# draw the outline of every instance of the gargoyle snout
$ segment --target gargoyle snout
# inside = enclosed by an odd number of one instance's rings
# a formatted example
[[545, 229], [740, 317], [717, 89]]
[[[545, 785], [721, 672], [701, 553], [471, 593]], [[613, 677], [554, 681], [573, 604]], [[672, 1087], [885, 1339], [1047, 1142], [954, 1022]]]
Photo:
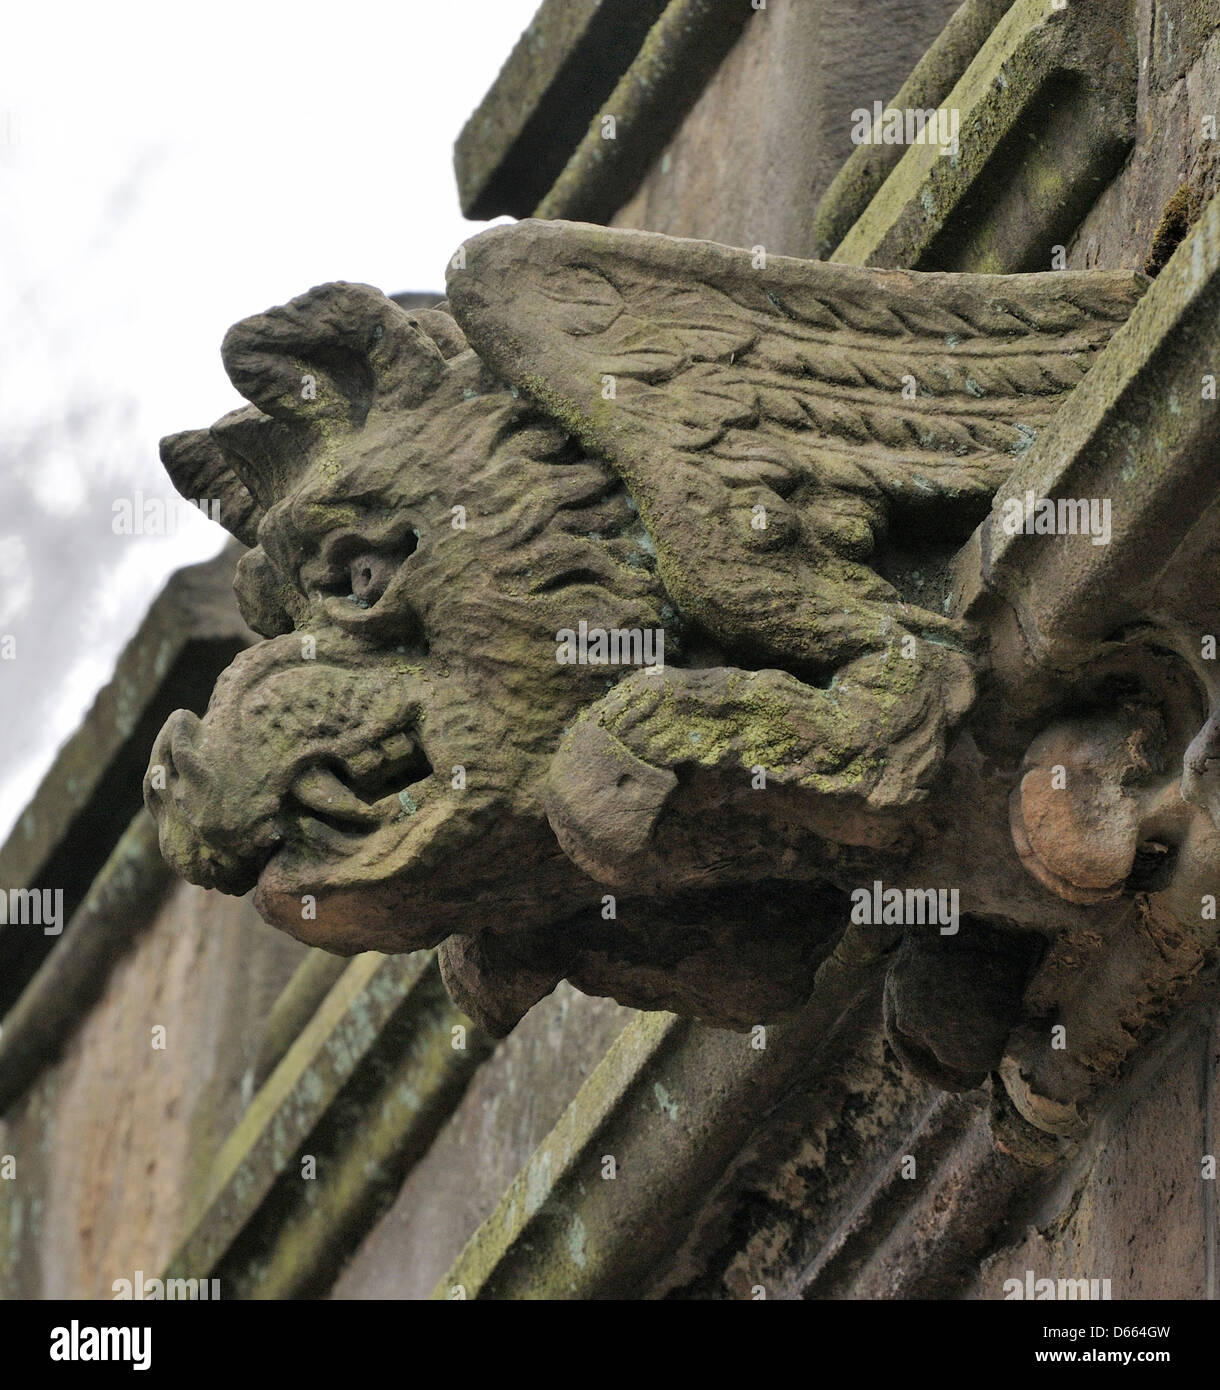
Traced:
[[233, 826], [225, 834], [223, 817], [216, 814], [222, 803], [219, 788], [207, 773], [196, 749], [203, 724], [194, 714], [181, 709], [170, 716], [156, 739], [144, 781], [144, 801], [157, 820], [162, 854], [181, 876], [202, 886], [240, 894], [253, 886], [265, 855], [251, 830]]
[[187, 743], [193, 739], [200, 725], [199, 719], [189, 711], [177, 710], [167, 719], [154, 744], [143, 785], [145, 804], [152, 813], [159, 817], [164, 806], [172, 800], [173, 792], [179, 780], [179, 773], [176, 753], [180, 756]]

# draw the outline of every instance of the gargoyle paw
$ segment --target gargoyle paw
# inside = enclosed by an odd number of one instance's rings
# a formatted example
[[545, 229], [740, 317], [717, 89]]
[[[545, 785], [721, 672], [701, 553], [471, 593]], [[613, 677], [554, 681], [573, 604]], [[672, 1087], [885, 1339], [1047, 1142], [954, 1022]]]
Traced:
[[564, 852], [581, 869], [600, 882], [619, 889], [640, 888], [653, 880], [649, 842], [666, 802], [679, 782], [674, 772], [645, 763], [595, 720], [587, 717], [577, 722], [561, 743], [548, 772], [544, 801], [549, 822]]

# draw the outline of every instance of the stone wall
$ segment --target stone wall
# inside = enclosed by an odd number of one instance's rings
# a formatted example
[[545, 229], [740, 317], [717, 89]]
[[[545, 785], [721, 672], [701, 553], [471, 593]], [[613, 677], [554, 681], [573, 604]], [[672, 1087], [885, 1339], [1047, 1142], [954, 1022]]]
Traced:
[[958, 6], [955, 0], [934, 0], [915, 6], [900, 0], [876, 0], [868, 5], [838, 0], [813, 6], [772, 2], [747, 28], [637, 191], [612, 219], [613, 224], [749, 247], [761, 243], [771, 254], [805, 257], [817, 254], [813, 212], [837, 171], [851, 153], [852, 111], [892, 97]]
[[0, 1298], [110, 1298], [115, 1279], [159, 1275], [169, 1261], [215, 1155], [253, 1095], [253, 1075], [272, 1006], [306, 951], [287, 937], [267, 931], [248, 901], [176, 884], [128, 953], [115, 962], [99, 998], [58, 1057], [0, 1122], [0, 1151], [17, 1157], [17, 1179], [0, 1185]]
[[1110, 1279], [1113, 1299], [1197, 1299], [1217, 1297], [1215, 1183], [1203, 1179], [1204, 1156], [1215, 1154], [1220, 1105], [1217, 1071], [1220, 1049], [1215, 1004], [1192, 1011], [1134, 1067], [1129, 1080], [1095, 1124], [1079, 1154], [1065, 1171], [1031, 1194], [961, 1292], [969, 1298], [1004, 1298], [1006, 1280], [1028, 1277]]

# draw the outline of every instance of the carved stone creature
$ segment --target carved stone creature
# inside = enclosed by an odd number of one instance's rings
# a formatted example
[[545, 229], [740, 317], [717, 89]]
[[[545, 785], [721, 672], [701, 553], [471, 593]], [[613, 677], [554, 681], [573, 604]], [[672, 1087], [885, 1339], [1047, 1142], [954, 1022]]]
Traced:
[[[992, 277], [857, 269], [581, 224], [524, 222], [476, 237], [453, 262], [447, 307], [407, 312], [368, 286], [332, 283], [233, 327], [221, 348], [226, 371], [252, 406], [162, 443], [164, 465], [184, 496], [219, 499], [222, 523], [249, 546], [235, 586], [244, 617], [267, 640], [243, 653], [218, 683], [205, 718], [174, 714], [155, 746], [146, 791], [168, 860], [191, 881], [254, 897], [266, 920], [311, 944], [346, 953], [437, 947], [454, 998], [491, 1031], [503, 1032], [561, 979], [640, 1008], [668, 1008], [732, 1028], [768, 1021], [799, 1005], [848, 919], [845, 893], [910, 852], [923, 798], [941, 770], [947, 737], [974, 699], [973, 634], [934, 597], [919, 605], [910, 598], [986, 513], [995, 490], [1134, 306], [1141, 281], [1121, 271]], [[664, 669], [558, 662], [557, 639], [584, 622], [589, 632], [664, 630]], [[985, 1057], [956, 1055], [929, 1074], [970, 1085], [999, 1060], [991, 1040]]]

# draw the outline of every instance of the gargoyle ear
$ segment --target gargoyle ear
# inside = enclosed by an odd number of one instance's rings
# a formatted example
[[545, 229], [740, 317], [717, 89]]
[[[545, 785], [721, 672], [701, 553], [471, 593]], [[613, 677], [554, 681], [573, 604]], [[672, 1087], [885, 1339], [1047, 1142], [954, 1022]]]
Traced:
[[209, 433], [233, 472], [241, 481], [264, 510], [268, 510], [294, 486], [308, 458], [308, 427], [298, 422], [286, 422], [272, 418], [253, 405], [226, 414], [211, 426]]
[[337, 282], [319, 286], [283, 305], [238, 322], [226, 333], [221, 350], [224, 366], [235, 387], [260, 410], [279, 421], [307, 423], [337, 419], [359, 428], [375, 405], [396, 408], [417, 406], [435, 390], [445, 374], [445, 355], [411, 312], [405, 311], [372, 286]]
[[191, 430], [167, 436], [160, 441], [160, 458], [176, 490], [184, 497], [196, 503], [206, 501], [209, 505], [208, 513], [236, 538], [249, 546], [257, 545], [257, 528], [264, 511], [234, 471], [223, 450], [208, 430]]

